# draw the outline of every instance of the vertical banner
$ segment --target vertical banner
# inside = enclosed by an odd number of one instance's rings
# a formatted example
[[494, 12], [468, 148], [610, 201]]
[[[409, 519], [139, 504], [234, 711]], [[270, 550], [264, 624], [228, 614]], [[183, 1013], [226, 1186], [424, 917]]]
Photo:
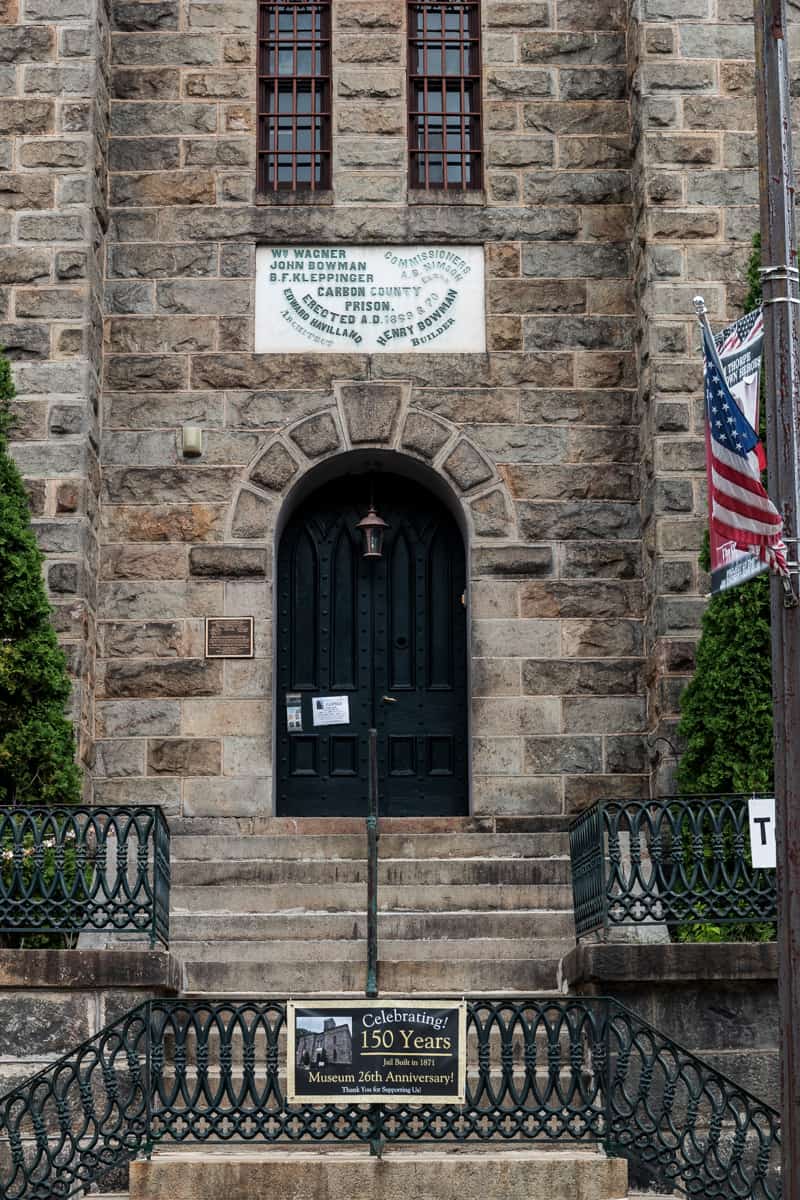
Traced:
[[[714, 338], [730, 391], [753, 429], [757, 432], [759, 425], [760, 370], [763, 346], [763, 324], [762, 309], [758, 308], [716, 334]], [[710, 532], [711, 593], [715, 594], [745, 582], [768, 569], [767, 565], [753, 554], [737, 548], [733, 542], [722, 540], [712, 526]], [[711, 492], [711, 463], [710, 434], [706, 423], [705, 435], [707, 480]]]
[[396, 999], [392, 1000], [290, 1001], [287, 1005], [287, 1094], [289, 1103], [465, 1103], [466, 1081], [466, 1001]]

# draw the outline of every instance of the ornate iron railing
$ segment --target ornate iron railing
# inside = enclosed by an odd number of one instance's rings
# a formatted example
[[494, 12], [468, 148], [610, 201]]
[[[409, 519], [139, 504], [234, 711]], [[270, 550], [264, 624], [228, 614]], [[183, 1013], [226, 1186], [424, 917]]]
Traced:
[[751, 867], [747, 795], [719, 796], [705, 795], [651, 800], [600, 800], [575, 819], [570, 828], [570, 847], [577, 937], [612, 926], [651, 923], [673, 926], [691, 923], [722, 925], [773, 922], [776, 916], [775, 872]]
[[285, 1004], [281, 1001], [146, 1001], [89, 1041], [0, 1099], [0, 1194], [6, 1200], [51, 1200], [70, 1196], [161, 1141], [370, 1142], [570, 1141], [602, 1143], [610, 1153], [628, 1158], [649, 1180], [709, 1200], [776, 1200], [780, 1196], [778, 1113], [611, 999], [566, 998], [470, 1000], [468, 1004], [467, 1100], [465, 1105], [289, 1105], [285, 1099]]
[[159, 807], [16, 807], [0, 808], [0, 934], [78, 933], [82, 931], [135, 931], [149, 935], [151, 947], [159, 940], [169, 944], [170, 830]]

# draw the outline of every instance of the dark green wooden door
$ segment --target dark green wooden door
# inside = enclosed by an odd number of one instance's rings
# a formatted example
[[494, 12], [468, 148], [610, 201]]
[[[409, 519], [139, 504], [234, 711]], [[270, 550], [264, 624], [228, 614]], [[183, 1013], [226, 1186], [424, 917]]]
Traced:
[[[463, 542], [452, 515], [434, 497], [408, 480], [382, 474], [373, 478], [348, 477], [322, 488], [293, 515], [281, 539], [278, 562], [277, 699], [277, 814], [307, 816], [365, 815], [367, 806], [368, 730], [373, 723], [378, 733], [381, 814], [389, 817], [467, 814], [467, 708], [465, 566]], [[389, 523], [381, 560], [363, 559], [357, 523], [367, 510], [372, 490], [379, 514]], [[313, 698], [348, 696], [349, 724], [313, 726]], [[287, 731], [287, 695], [301, 696], [302, 732]]]

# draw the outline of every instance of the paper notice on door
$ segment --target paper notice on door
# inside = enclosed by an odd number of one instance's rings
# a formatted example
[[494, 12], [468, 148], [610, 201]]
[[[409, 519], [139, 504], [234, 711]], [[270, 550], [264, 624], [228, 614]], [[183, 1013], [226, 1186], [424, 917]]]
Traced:
[[349, 696], [314, 697], [312, 701], [313, 725], [318, 726], [349, 724]]
[[302, 732], [302, 698], [300, 693], [286, 693], [286, 702], [287, 730], [291, 733], [295, 733]]

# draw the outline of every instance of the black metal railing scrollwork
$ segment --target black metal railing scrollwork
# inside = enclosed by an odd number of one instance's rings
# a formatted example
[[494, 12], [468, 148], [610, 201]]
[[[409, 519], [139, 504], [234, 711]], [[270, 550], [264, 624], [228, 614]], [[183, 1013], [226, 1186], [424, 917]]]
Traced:
[[0, 806], [0, 935], [77, 934], [83, 931], [138, 932], [149, 936], [151, 947], [157, 940], [169, 944], [170, 831], [162, 811], [157, 806], [52, 807]]
[[150, 1000], [0, 1099], [0, 1194], [7, 1200], [63, 1200], [89, 1186], [109, 1170], [163, 1142], [258, 1141], [268, 1143], [371, 1142], [377, 1135], [389, 1142], [533, 1142], [600, 1143], [612, 1154], [627, 1157], [648, 1180], [709, 1200], [779, 1200], [779, 1114], [611, 999], [561, 997], [534, 999], [473, 999], [468, 1002], [467, 1093], [465, 1105], [289, 1105], [285, 1099], [285, 1003], [281, 1000]]
[[661, 924], [671, 927], [699, 924], [725, 926], [775, 922], [776, 913], [775, 872], [751, 867], [747, 795], [706, 795], [635, 800], [601, 799], [574, 820], [569, 831], [576, 930], [578, 937], [616, 925]]
[[146, 1148], [149, 1123], [149, 1082], [148, 1078], [149, 1006], [146, 1001], [0, 1099], [0, 1195], [5, 1200], [62, 1200], [83, 1191], [113, 1168], [122, 1167]]

